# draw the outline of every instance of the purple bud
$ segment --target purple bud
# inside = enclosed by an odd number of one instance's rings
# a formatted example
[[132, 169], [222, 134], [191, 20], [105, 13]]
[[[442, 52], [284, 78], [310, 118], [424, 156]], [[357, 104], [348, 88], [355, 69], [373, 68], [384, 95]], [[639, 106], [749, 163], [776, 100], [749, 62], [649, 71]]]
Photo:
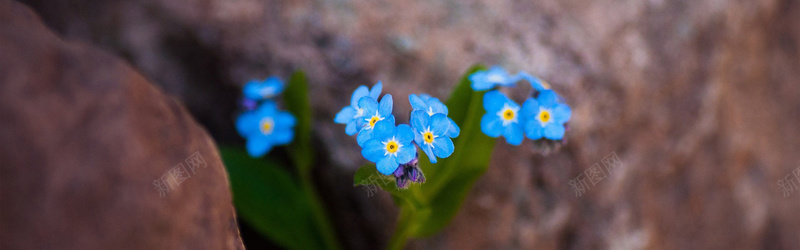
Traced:
[[405, 167], [403, 166], [405, 165], [401, 165], [397, 167], [393, 174], [395, 178], [399, 178], [403, 176]]
[[412, 167], [409, 171], [409, 178], [412, 182], [416, 182], [418, 181], [421, 174], [420, 173], [418, 169]]
[[412, 167], [409, 171], [409, 178], [412, 182], [423, 183], [425, 182], [425, 178], [424, 175], [421, 170], [417, 167]]
[[396, 181], [397, 187], [400, 189], [404, 189], [408, 188], [409, 181], [407, 178], [403, 177], [399, 178], [397, 178]]
[[240, 104], [243, 109], [248, 111], [256, 109], [258, 105], [257, 101], [252, 100], [247, 98], [243, 98], [240, 102]]

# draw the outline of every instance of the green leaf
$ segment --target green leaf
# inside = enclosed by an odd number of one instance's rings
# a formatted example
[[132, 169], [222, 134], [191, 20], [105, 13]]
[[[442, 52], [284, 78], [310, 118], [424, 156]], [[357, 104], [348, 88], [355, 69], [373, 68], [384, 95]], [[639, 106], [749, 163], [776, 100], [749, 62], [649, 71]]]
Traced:
[[295, 127], [295, 137], [293, 143], [287, 147], [289, 154], [297, 169], [299, 175], [303, 178], [308, 178], [311, 170], [314, 158], [313, 148], [311, 143], [312, 123], [312, 119], [311, 108], [308, 97], [308, 86], [305, 74], [301, 71], [297, 71], [288, 79], [288, 85], [283, 95], [283, 100], [287, 110], [293, 114], [297, 118], [297, 123]]
[[426, 177], [427, 184], [413, 186], [407, 190], [399, 190], [399, 194], [389, 191], [403, 201], [400, 205], [401, 211], [395, 234], [390, 241], [389, 248], [393, 249], [402, 248], [406, 237], [427, 237], [437, 233], [453, 219], [476, 180], [486, 172], [492, 152], [496, 140], [481, 133], [480, 122], [485, 111], [482, 104], [484, 91], [477, 92], [472, 90], [468, 77], [474, 72], [487, 69], [479, 65], [471, 68], [463, 77], [446, 103], [449, 110], [449, 116], [461, 127], [461, 133], [458, 137], [453, 139], [455, 146], [455, 152], [449, 158], [439, 159], [438, 164], [431, 164], [424, 154], [420, 153], [419, 165]]
[[288, 249], [320, 249], [325, 248], [321, 234], [314, 221], [310, 205], [310, 196], [294, 180], [291, 175], [275, 162], [262, 159], [251, 158], [242, 148], [220, 147], [220, 153], [228, 172], [233, 193], [234, 204], [240, 217], [251, 225], [262, 234]]

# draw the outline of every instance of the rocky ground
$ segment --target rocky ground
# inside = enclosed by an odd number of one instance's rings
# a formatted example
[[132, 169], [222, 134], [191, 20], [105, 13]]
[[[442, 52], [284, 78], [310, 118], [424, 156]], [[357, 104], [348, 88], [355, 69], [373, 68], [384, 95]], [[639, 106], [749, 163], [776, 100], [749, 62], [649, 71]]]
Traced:
[[[45, 23], [65, 39], [85, 42], [125, 59], [163, 91], [177, 98], [220, 144], [241, 143], [232, 125], [239, 89], [247, 80], [275, 74], [286, 77], [296, 68], [308, 72], [313, 98], [315, 135], [325, 156], [317, 169], [317, 178], [347, 248], [369, 249], [383, 246], [392, 232], [395, 212], [387, 194], [371, 198], [351, 185], [351, 173], [364, 162], [353, 139], [344, 135], [344, 127], [333, 123], [334, 114], [348, 102], [349, 93], [359, 85], [383, 81], [385, 93], [401, 96], [422, 91], [445, 99], [458, 78], [472, 63], [500, 64], [514, 71], [522, 69], [548, 80], [574, 109], [566, 148], [546, 156], [533, 153], [529, 141], [517, 148], [498, 141], [490, 170], [479, 180], [453, 224], [437, 237], [412, 241], [410, 248], [494, 249], [498, 248], [551, 249], [555, 248], [678, 249], [800, 248], [796, 235], [800, 225], [794, 214], [800, 207], [800, 193], [785, 197], [776, 183], [798, 166], [800, 143], [800, 33], [800, 3], [788, 0], [746, 1], [718, 0], [680, 1], [638, 0], [438, 1], [403, 0], [279, 1], [234, 0], [52, 1], [23, 1], [41, 15]], [[567, 182], [614, 152], [623, 164], [578, 198]], [[395, 115], [403, 122], [411, 106], [402, 98], [396, 98]]]

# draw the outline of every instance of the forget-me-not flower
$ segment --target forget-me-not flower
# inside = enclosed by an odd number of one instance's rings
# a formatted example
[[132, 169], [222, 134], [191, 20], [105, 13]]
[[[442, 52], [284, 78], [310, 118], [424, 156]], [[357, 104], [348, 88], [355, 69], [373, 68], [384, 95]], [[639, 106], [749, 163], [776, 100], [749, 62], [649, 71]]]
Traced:
[[569, 106], [559, 102], [559, 98], [555, 92], [551, 90], [543, 90], [536, 99], [530, 98], [523, 103], [522, 114], [526, 117], [524, 127], [526, 135], [533, 140], [537, 140], [543, 137], [552, 140], [562, 140], [565, 132], [564, 124], [571, 118], [571, 110]]
[[293, 140], [294, 133], [293, 128], [296, 123], [296, 119], [291, 113], [278, 110], [275, 103], [266, 100], [261, 106], [254, 110], [243, 113], [236, 119], [236, 127], [240, 135], [244, 137], [247, 141], [246, 146], [247, 152], [254, 157], [260, 157], [270, 151], [273, 146], [288, 144]]
[[281, 93], [284, 89], [284, 84], [282, 80], [275, 76], [271, 76], [262, 81], [256, 80], [252, 80], [245, 84], [243, 91], [245, 98], [252, 100], [259, 101], [271, 98], [276, 96]]
[[[410, 94], [409, 99], [413, 111], [419, 110], [424, 111], [430, 116], [432, 116], [435, 114], [441, 114], [448, 115], [448, 109], [438, 98], [432, 97], [426, 94], [422, 94], [418, 95], [414, 94]], [[460, 128], [458, 126], [451, 118], [447, 117], [449, 123], [449, 127], [447, 131], [447, 137], [454, 138], [458, 136], [460, 132]]]
[[352, 93], [350, 105], [342, 109], [336, 116], [334, 120], [337, 123], [347, 125], [345, 131], [347, 135], [355, 135], [361, 128], [358, 123], [361, 117], [368, 115], [363, 108], [359, 106], [359, 100], [364, 97], [369, 97], [377, 101], [382, 90], [382, 83], [378, 82], [371, 90], [363, 85], [360, 86]]
[[373, 136], [374, 128], [377, 122], [385, 120], [389, 121], [393, 124], [395, 124], [395, 118], [392, 113], [393, 105], [393, 100], [392, 95], [388, 94], [382, 97], [380, 103], [379, 103], [374, 99], [368, 96], [361, 98], [358, 103], [359, 107], [363, 110], [364, 115], [357, 119], [357, 126], [362, 127], [358, 133], [357, 140], [358, 145], [361, 146]]
[[392, 175], [401, 164], [405, 164], [413, 160], [416, 154], [416, 148], [413, 143], [414, 134], [410, 126], [403, 124], [395, 126], [394, 121], [385, 120], [377, 121], [372, 130], [372, 137], [363, 144], [362, 155], [368, 160], [375, 163], [379, 172], [385, 175]]
[[437, 113], [431, 116], [426, 111], [420, 110], [414, 110], [411, 115], [411, 125], [415, 135], [414, 140], [419, 147], [424, 151], [432, 163], [437, 163], [437, 157], [444, 158], [448, 157], [454, 152], [454, 145], [452, 141], [447, 135], [448, 130], [450, 126], [450, 122], [445, 114]]
[[481, 128], [482, 132], [491, 137], [495, 137], [504, 136], [507, 142], [512, 145], [520, 145], [524, 138], [522, 121], [520, 114], [520, 108], [518, 104], [497, 90], [485, 93], [483, 100], [484, 109], [488, 112], [482, 117], [481, 124]]
[[469, 76], [470, 81], [472, 82], [471, 87], [476, 91], [488, 90], [498, 85], [503, 86], [510, 86], [515, 84], [519, 80], [519, 76], [515, 75], [510, 75], [506, 70], [499, 66], [494, 66], [489, 69], [484, 71], [480, 71], [476, 72]]
[[539, 78], [529, 74], [527, 72], [521, 71], [517, 74], [518, 77], [527, 81], [535, 90], [540, 91], [549, 90], [550, 88], [549, 84]]

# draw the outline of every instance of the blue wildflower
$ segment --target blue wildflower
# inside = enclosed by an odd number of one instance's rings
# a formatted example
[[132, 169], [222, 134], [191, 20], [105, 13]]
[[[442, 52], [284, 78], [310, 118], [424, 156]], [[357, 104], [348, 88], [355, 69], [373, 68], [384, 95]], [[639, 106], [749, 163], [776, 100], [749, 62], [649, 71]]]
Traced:
[[356, 125], [362, 129], [358, 132], [357, 141], [358, 145], [361, 146], [373, 136], [374, 128], [377, 122], [385, 120], [390, 121], [391, 124], [395, 124], [395, 118], [392, 114], [393, 104], [393, 100], [392, 95], [388, 94], [383, 97], [379, 103], [374, 99], [368, 96], [363, 97], [359, 100], [358, 105], [363, 111], [364, 115], [356, 120]]
[[[425, 111], [429, 116], [433, 116], [435, 114], [441, 114], [448, 115], [448, 108], [437, 98], [432, 97], [426, 94], [422, 94], [418, 95], [412, 93], [409, 97], [410, 102], [413, 110], [418, 110]], [[454, 138], [458, 136], [460, 132], [460, 129], [456, 123], [452, 119], [448, 117], [449, 127], [447, 131], [447, 137]]]
[[511, 86], [520, 79], [517, 75], [513, 76], [507, 73], [506, 70], [501, 67], [497, 66], [493, 66], [493, 67], [485, 71], [476, 72], [469, 76], [470, 81], [472, 82], [471, 87], [476, 91], [489, 90], [497, 85], [506, 86]]
[[377, 101], [382, 90], [382, 83], [378, 82], [370, 91], [364, 84], [360, 86], [352, 93], [350, 105], [342, 109], [336, 116], [334, 120], [337, 123], [347, 125], [345, 131], [347, 135], [355, 135], [362, 128], [358, 124], [357, 120], [363, 116], [368, 114], [359, 106], [359, 100], [364, 97], [369, 97]]
[[529, 74], [527, 72], [521, 71], [517, 74], [518, 77], [527, 81], [534, 89], [538, 91], [542, 91], [550, 89], [550, 87], [548, 83], [544, 81], [539, 78]]
[[437, 163], [437, 157], [444, 158], [448, 157], [454, 152], [454, 145], [452, 141], [447, 135], [448, 130], [450, 126], [450, 122], [445, 114], [439, 113], [430, 116], [426, 111], [420, 110], [412, 111], [411, 118], [411, 125], [415, 135], [414, 140], [419, 147], [424, 151], [432, 163]]
[[378, 171], [385, 175], [392, 175], [399, 166], [412, 161], [416, 154], [416, 149], [413, 143], [414, 134], [410, 126], [403, 124], [396, 126], [393, 121], [385, 120], [380, 120], [374, 125], [372, 137], [363, 144], [362, 155], [369, 161], [376, 163]]
[[262, 81], [256, 80], [252, 80], [245, 84], [243, 91], [245, 98], [252, 100], [258, 101], [268, 99], [276, 96], [282, 92], [284, 88], [283, 81], [277, 77], [273, 76], [269, 77]]
[[484, 109], [488, 112], [482, 117], [481, 124], [481, 128], [482, 132], [491, 137], [495, 137], [504, 136], [507, 142], [512, 145], [519, 145], [524, 140], [522, 121], [519, 115], [520, 108], [518, 104], [498, 91], [495, 90], [485, 93], [483, 100]]
[[244, 137], [247, 141], [246, 145], [247, 151], [252, 157], [260, 157], [270, 151], [273, 146], [287, 144], [293, 140], [294, 133], [293, 128], [296, 123], [296, 119], [291, 113], [277, 110], [276, 104], [270, 101], [266, 101], [259, 107], [255, 110], [245, 112], [238, 117], [236, 121], [236, 127], [240, 135]]
[[522, 113], [526, 120], [524, 126], [526, 134], [530, 139], [537, 140], [543, 137], [552, 140], [562, 140], [565, 132], [564, 124], [571, 118], [571, 110], [569, 106], [559, 102], [559, 98], [555, 92], [551, 90], [543, 90], [536, 99], [530, 98], [523, 103]]

